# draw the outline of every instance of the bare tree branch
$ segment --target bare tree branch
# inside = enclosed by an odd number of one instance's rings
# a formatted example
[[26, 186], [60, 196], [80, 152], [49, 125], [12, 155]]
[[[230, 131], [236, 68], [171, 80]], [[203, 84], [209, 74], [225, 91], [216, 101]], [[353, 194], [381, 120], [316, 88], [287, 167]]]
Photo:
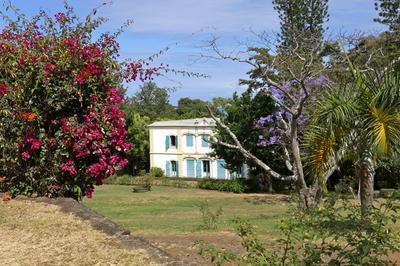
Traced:
[[230, 128], [214, 115], [212, 111], [208, 106], [207, 108], [209, 113], [212, 118], [217, 124], [218, 125], [227, 132], [235, 144], [230, 144], [220, 141], [217, 140], [216, 143], [224, 146], [230, 148], [238, 150], [245, 158], [251, 160], [273, 177], [281, 180], [292, 181], [296, 181], [297, 179], [296, 175], [287, 176], [279, 174], [266, 164], [248, 151], [242, 146], [240, 142], [237, 138], [235, 134], [230, 130]]

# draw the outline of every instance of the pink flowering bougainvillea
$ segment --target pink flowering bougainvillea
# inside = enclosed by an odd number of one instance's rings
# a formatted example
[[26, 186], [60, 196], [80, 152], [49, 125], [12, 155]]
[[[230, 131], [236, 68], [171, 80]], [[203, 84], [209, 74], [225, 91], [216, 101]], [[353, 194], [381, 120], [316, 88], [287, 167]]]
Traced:
[[126, 153], [133, 146], [125, 141], [126, 133], [124, 114], [119, 106], [124, 100], [122, 84], [130, 81], [151, 79], [153, 75], [157, 75], [159, 68], [150, 67], [144, 61], [132, 62], [119, 62], [119, 46], [116, 40], [116, 34], [102, 34], [99, 39], [94, 39], [92, 32], [103, 22], [103, 18], [93, 18], [80, 22], [73, 13], [72, 9], [67, 6], [65, 12], [52, 16], [42, 13], [29, 20], [21, 14], [15, 22], [5, 18], [5, 25], [0, 32], [0, 152], [0, 176], [3, 177], [0, 183], [0, 190], [15, 196], [19, 194], [56, 197], [61, 196], [79, 198], [85, 195], [91, 198], [95, 185], [100, 185], [108, 177], [127, 164]]

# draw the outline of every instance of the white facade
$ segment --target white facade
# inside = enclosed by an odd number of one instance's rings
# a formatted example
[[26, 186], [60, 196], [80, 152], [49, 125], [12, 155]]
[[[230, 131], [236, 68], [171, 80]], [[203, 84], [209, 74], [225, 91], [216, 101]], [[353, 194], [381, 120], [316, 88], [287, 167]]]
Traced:
[[150, 167], [158, 167], [164, 170], [165, 175], [171, 177], [194, 178], [203, 178], [208, 177], [222, 179], [229, 179], [233, 176], [237, 176], [237, 174], [231, 174], [227, 169], [224, 161], [209, 155], [212, 151], [210, 144], [207, 140], [212, 136], [215, 123], [211, 118], [200, 118], [196, 119], [180, 120], [155, 122], [149, 126], [150, 136]]

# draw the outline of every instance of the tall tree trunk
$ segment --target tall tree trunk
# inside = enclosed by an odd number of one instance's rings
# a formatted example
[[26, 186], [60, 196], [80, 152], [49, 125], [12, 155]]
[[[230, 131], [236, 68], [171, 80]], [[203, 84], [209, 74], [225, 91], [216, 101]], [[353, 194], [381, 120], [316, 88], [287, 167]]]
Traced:
[[320, 202], [322, 194], [322, 189], [318, 186], [313, 186], [305, 188], [304, 188], [299, 191], [300, 201], [299, 203], [302, 208], [309, 209], [316, 207]]
[[318, 185], [314, 186], [308, 187], [305, 180], [301, 158], [299, 144], [298, 140], [296, 120], [292, 120], [291, 127], [291, 148], [294, 162], [293, 169], [294, 174], [297, 176], [296, 185], [297, 190], [299, 194], [300, 206], [307, 209], [316, 207], [320, 201], [321, 197], [321, 189]]
[[301, 159], [300, 151], [297, 132], [297, 124], [296, 126], [297, 120], [293, 119], [291, 125], [291, 130], [290, 135], [291, 133], [291, 147], [294, 161], [293, 170], [293, 171], [297, 177], [296, 184], [297, 190], [300, 191], [304, 189], [307, 189], [307, 187], [304, 176], [303, 167]]
[[366, 158], [356, 164], [356, 174], [358, 179], [360, 183], [360, 194], [361, 208], [361, 212], [363, 217], [368, 217], [371, 211], [373, 206], [374, 178], [375, 173], [373, 164], [370, 158]]

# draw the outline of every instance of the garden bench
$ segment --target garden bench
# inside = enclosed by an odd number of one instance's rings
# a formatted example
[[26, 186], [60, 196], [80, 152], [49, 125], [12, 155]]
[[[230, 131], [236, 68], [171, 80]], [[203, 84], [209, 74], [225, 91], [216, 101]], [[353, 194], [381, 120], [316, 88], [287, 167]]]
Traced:
[[146, 192], [151, 191], [151, 186], [149, 183], [148, 185], [138, 186], [134, 186], [132, 189], [133, 192], [135, 193]]

